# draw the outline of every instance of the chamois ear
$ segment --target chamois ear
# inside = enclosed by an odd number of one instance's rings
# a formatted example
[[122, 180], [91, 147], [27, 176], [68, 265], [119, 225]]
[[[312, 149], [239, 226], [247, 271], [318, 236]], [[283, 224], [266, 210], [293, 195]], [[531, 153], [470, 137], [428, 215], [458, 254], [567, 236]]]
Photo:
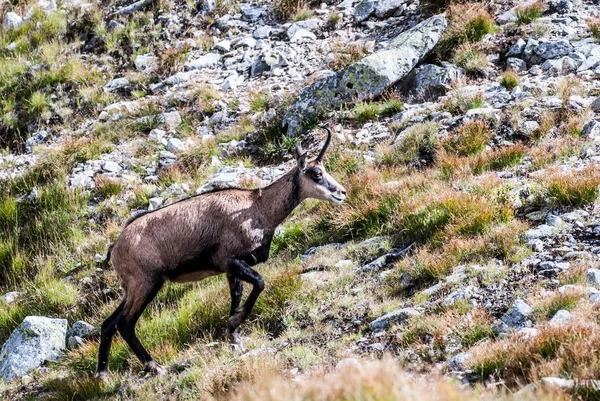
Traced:
[[296, 143], [294, 150], [294, 155], [297, 162], [298, 166], [301, 170], [305, 170], [306, 168], [307, 151], [304, 151], [300, 143]]

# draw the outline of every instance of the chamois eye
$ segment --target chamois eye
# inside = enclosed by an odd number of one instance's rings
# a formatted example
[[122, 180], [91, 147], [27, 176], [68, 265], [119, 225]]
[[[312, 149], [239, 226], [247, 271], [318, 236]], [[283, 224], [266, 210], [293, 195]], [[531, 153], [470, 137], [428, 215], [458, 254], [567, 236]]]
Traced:
[[317, 179], [321, 179], [322, 178], [322, 174], [321, 171], [317, 170], [315, 170], [314, 172], [313, 170], [312, 176], [313, 174], [313, 178]]

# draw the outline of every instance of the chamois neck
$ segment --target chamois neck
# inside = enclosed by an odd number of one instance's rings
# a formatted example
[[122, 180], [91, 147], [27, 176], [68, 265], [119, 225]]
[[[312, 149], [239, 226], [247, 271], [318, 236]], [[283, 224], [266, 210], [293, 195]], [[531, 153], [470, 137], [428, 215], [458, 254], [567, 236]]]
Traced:
[[302, 196], [300, 185], [300, 170], [296, 167], [266, 187], [256, 190], [258, 193], [258, 202], [262, 214], [268, 223], [273, 229], [283, 222], [288, 215], [304, 200]]

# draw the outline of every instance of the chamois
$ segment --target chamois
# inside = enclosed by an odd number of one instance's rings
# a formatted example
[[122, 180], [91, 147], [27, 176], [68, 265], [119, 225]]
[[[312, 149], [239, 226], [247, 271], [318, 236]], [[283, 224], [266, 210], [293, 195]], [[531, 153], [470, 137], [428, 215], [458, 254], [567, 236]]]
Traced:
[[[98, 359], [97, 376], [101, 378], [106, 376], [112, 339], [117, 330], [144, 366], [144, 370], [156, 374], [166, 374], [165, 370], [149, 355], [135, 335], [135, 325], [144, 310], [157, 294], [166, 280], [181, 283], [198, 281], [210, 276], [226, 273], [231, 297], [230, 316], [227, 321], [228, 335], [232, 345], [242, 347], [238, 327], [247, 318], [264, 287], [263, 277], [251, 267], [268, 259], [272, 239], [276, 228], [304, 199], [313, 198], [340, 204], [345, 198], [347, 191], [325, 171], [322, 161], [331, 140], [331, 132], [326, 126], [322, 126], [327, 132], [327, 138], [318, 156], [312, 161], [307, 160], [307, 154], [298, 142], [294, 150], [297, 166], [266, 187], [254, 190], [235, 188], [217, 190], [192, 197], [134, 218], [127, 222], [119, 237], [110, 247], [104, 265], [105, 269], [111, 261], [125, 293], [117, 309], [102, 324]], [[253, 286], [245, 303], [240, 307], [243, 281]]]

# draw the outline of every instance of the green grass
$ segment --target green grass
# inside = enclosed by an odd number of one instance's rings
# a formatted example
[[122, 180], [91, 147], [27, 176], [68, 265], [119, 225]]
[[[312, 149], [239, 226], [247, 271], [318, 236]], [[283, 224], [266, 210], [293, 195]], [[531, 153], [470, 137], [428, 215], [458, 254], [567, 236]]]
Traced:
[[598, 188], [600, 185], [600, 174], [595, 168], [588, 168], [584, 170], [567, 173], [554, 173], [544, 180], [545, 187], [547, 192], [547, 200], [552, 204], [563, 206], [580, 207], [594, 202], [598, 197]]
[[415, 167], [424, 167], [433, 164], [436, 160], [439, 143], [437, 136], [439, 126], [435, 123], [429, 123], [419, 123], [411, 127], [405, 135], [400, 139], [399, 143], [389, 146], [382, 147], [377, 163], [383, 166], [396, 166], [407, 165]]
[[[39, 129], [45, 120], [52, 115], [50, 104], [50, 98], [53, 93], [62, 91], [66, 87], [77, 90], [78, 88], [93, 82], [98, 83], [100, 76], [79, 60], [76, 55], [68, 54], [64, 51], [67, 29], [66, 16], [61, 12], [46, 14], [36, 7], [30, 19], [17, 29], [0, 31], [0, 44], [2, 48], [12, 43], [17, 43], [16, 51], [0, 53], [0, 117], [0, 146], [21, 150], [32, 124]], [[33, 70], [28, 74], [29, 67], [44, 63], [44, 67]]]
[[95, 180], [95, 192], [98, 197], [102, 199], [106, 199], [112, 196], [116, 196], [120, 194], [123, 189], [122, 183], [118, 180], [102, 176], [97, 176]]
[[359, 122], [364, 123], [375, 119], [379, 117], [389, 117], [403, 110], [403, 104], [401, 101], [392, 98], [381, 102], [361, 102], [356, 104], [352, 112], [352, 117]]
[[518, 73], [517, 75], [514, 71], [508, 70], [501, 75], [501, 77], [500, 84], [504, 87], [509, 91], [510, 91], [519, 85], [519, 80]]
[[266, 111], [272, 98], [268, 93], [264, 92], [257, 92], [252, 94], [251, 93], [250, 102], [250, 107], [251, 111], [256, 112], [262, 112]]
[[543, 6], [542, 2], [537, 2], [528, 6], [520, 7], [515, 10], [516, 22], [519, 25], [524, 24], [528, 24], [541, 17], [543, 10]]
[[485, 103], [484, 99], [481, 93], [474, 95], [465, 96], [459, 89], [455, 94], [448, 97], [444, 102], [442, 108], [454, 115], [460, 115], [465, 113], [466, 111], [477, 108], [481, 108]]
[[307, 8], [301, 8], [301, 9], [297, 11], [293, 18], [295, 22], [303, 21], [309, 19], [313, 16], [313, 11]]
[[491, 138], [491, 133], [487, 124], [481, 121], [472, 121], [464, 124], [453, 131], [450, 137], [443, 142], [443, 146], [446, 151], [461, 156], [468, 156], [476, 154], [483, 150]]
[[446, 10], [448, 18], [448, 25], [442, 37], [436, 46], [435, 52], [440, 59], [445, 60], [451, 55], [458, 46], [465, 43], [469, 43], [473, 44], [481, 40], [485, 35], [493, 33], [496, 29], [493, 17], [488, 13], [483, 4], [479, 3], [461, 3], [452, 5]]
[[471, 166], [473, 173], [480, 174], [486, 171], [499, 171], [519, 164], [521, 161], [525, 153], [525, 149], [523, 145], [513, 145], [513, 146], [501, 148], [490, 152], [485, 153], [478, 157]]
[[478, 74], [483, 72], [487, 68], [488, 62], [485, 54], [469, 43], [468, 42], [462, 44], [456, 49], [452, 58], [452, 62], [461, 67], [469, 74]]

